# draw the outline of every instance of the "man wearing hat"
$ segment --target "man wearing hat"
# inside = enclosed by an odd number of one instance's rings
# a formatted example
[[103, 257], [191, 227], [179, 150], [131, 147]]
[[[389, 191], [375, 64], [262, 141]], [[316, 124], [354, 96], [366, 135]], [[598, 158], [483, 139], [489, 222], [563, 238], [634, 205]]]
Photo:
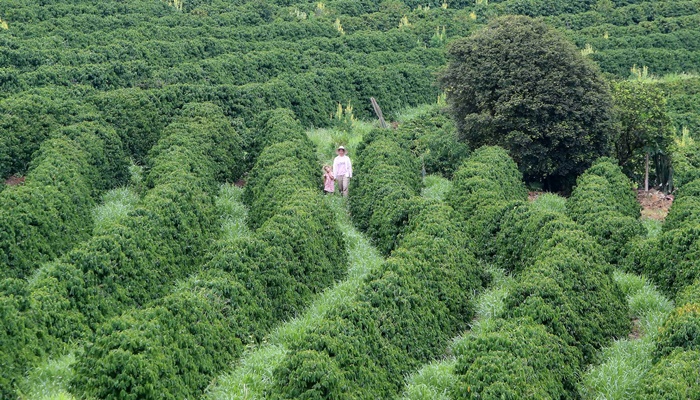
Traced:
[[346, 154], [345, 146], [339, 146], [337, 149], [338, 156], [334, 158], [333, 167], [333, 175], [338, 183], [339, 192], [345, 197], [348, 195], [348, 191], [349, 179], [352, 178], [352, 166], [350, 158]]

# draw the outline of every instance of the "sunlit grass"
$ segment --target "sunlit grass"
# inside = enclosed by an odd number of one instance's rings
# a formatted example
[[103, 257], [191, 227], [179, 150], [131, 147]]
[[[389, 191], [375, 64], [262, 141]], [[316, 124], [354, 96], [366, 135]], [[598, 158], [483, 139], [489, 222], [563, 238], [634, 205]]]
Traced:
[[420, 116], [430, 112], [440, 107], [437, 103], [432, 104], [426, 104], [414, 107], [407, 108], [398, 112], [395, 117], [397, 122], [402, 123], [416, 118]]
[[566, 199], [556, 194], [550, 193], [543, 193], [538, 196], [531, 204], [532, 208], [537, 210], [555, 212], [566, 213]]
[[249, 349], [243, 357], [234, 367], [233, 371], [222, 375], [212, 382], [206, 394], [206, 399], [263, 399], [265, 391], [273, 382], [272, 372], [282, 361], [287, 351], [287, 344], [301, 337], [316, 326], [327, 313], [341, 304], [352, 300], [356, 295], [364, 277], [381, 266], [383, 260], [381, 256], [365, 237], [354, 228], [346, 211], [346, 199], [335, 196], [323, 197], [333, 211], [346, 241], [349, 258], [349, 268], [346, 280], [323, 292], [316, 299], [303, 314], [281, 325], [270, 334], [263, 345]]
[[630, 317], [635, 320], [635, 336], [618, 340], [601, 351], [600, 357], [601, 363], [591, 368], [584, 374], [579, 389], [582, 399], [604, 399], [611, 400], [636, 398], [641, 381], [644, 375], [652, 366], [652, 352], [654, 348], [654, 336], [673, 307], [673, 303], [656, 290], [646, 278], [616, 271], [613, 278], [626, 296], [629, 307]]
[[222, 240], [233, 240], [237, 238], [249, 236], [250, 232], [247, 222], [248, 210], [242, 201], [243, 189], [231, 184], [222, 184], [218, 195], [216, 199], [216, 207], [221, 218]]
[[411, 384], [407, 386], [405, 393], [403, 395], [403, 399], [410, 400], [450, 400], [450, 389], [456, 386], [458, 378], [454, 372], [455, 362], [454, 357], [446, 360], [431, 363], [424, 367], [411, 377]]
[[72, 366], [75, 362], [76, 358], [74, 353], [70, 353], [57, 359], [48, 359], [36, 368], [32, 369], [24, 381], [20, 384], [18, 397], [22, 400], [74, 400], [73, 395], [68, 391], [69, 383], [73, 376], [73, 371]]
[[435, 200], [443, 200], [445, 196], [450, 189], [452, 184], [449, 180], [438, 175], [426, 175], [423, 181], [422, 196], [425, 198]]
[[642, 225], [647, 229], [647, 238], [655, 238], [661, 233], [663, 224], [662, 222], [656, 219], [648, 218], [641, 218]]
[[128, 187], [124, 187], [111, 190], [105, 193], [102, 198], [102, 204], [96, 207], [93, 213], [94, 224], [93, 229], [93, 234], [100, 234], [109, 230], [111, 226], [121, 223], [134, 208], [139, 199], [138, 194]]

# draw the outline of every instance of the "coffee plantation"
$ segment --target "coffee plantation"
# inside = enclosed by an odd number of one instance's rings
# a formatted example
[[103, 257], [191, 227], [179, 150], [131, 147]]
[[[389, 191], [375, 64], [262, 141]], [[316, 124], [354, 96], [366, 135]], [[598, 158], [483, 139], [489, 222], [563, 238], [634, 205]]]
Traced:
[[[66, 0], [5, 0], [0, 11], [0, 399], [521, 399], [691, 399], [700, 397], [700, 5], [697, 0], [473, 0], [321, 0]], [[354, 163], [348, 198], [323, 192], [322, 169], [343, 145]], [[671, 206], [658, 211], [639, 201], [652, 193]]]

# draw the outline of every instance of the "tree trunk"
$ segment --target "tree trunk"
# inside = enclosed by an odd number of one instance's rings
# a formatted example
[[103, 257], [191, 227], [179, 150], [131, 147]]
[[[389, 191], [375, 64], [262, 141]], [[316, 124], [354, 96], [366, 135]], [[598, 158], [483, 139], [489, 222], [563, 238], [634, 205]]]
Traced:
[[648, 192], [649, 188], [649, 154], [647, 153], [645, 157], [645, 192]]

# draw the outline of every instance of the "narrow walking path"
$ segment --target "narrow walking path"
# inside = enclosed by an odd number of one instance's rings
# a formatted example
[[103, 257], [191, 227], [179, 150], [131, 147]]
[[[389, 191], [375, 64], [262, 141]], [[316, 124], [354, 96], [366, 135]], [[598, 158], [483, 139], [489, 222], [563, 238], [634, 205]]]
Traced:
[[355, 229], [346, 210], [346, 200], [337, 196], [328, 196], [324, 199], [335, 213], [337, 222], [345, 237], [349, 256], [349, 265], [347, 279], [322, 293], [309, 307], [304, 314], [281, 325], [271, 333], [263, 345], [250, 348], [239, 361], [233, 370], [215, 379], [205, 395], [206, 399], [264, 399], [266, 388], [273, 384], [272, 373], [284, 358], [290, 342], [296, 338], [303, 335], [311, 329], [331, 310], [346, 302], [351, 302], [358, 292], [358, 288], [365, 276], [381, 266], [383, 259], [365, 236]]

